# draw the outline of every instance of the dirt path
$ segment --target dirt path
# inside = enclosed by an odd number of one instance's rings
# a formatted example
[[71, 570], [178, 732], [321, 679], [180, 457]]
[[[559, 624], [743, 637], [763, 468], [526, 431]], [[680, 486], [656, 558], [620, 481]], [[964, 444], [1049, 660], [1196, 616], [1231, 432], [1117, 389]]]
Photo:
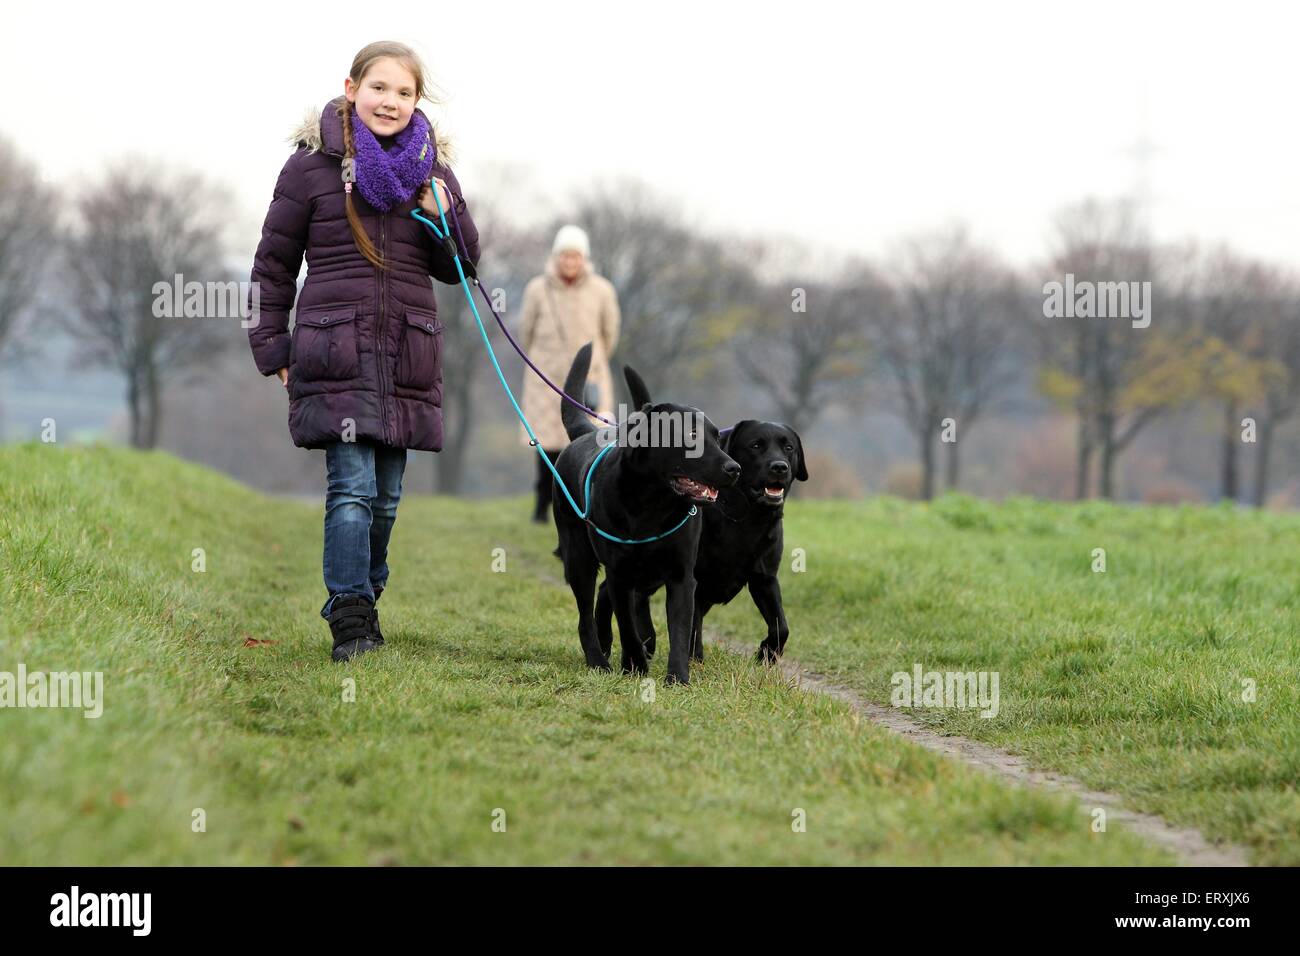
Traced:
[[[1250, 865], [1246, 849], [1238, 845], [1210, 843], [1197, 829], [1172, 826], [1160, 817], [1126, 809], [1118, 795], [1091, 789], [1067, 775], [1031, 769], [1023, 758], [989, 745], [956, 735], [947, 736], [936, 733], [897, 709], [873, 703], [849, 688], [843, 687], [786, 658], [777, 666], [800, 690], [823, 694], [841, 701], [864, 718], [916, 744], [1022, 786], [1032, 786], [1073, 796], [1088, 810], [1105, 808], [1107, 822], [1118, 822], [1140, 836], [1172, 853], [1182, 866], [1231, 867]], [[752, 658], [755, 647], [728, 640], [706, 629], [704, 637], [708, 645]], [[536, 568], [537, 577], [567, 591], [562, 578]]]
[[[871, 702], [852, 690], [836, 684], [790, 660], [784, 660], [777, 666], [799, 689], [826, 695], [841, 701], [866, 719], [918, 745], [1004, 778], [1022, 786], [1033, 786], [1074, 796], [1086, 809], [1105, 808], [1107, 821], [1119, 822], [1133, 832], [1173, 853], [1184, 866], [1248, 866], [1247, 850], [1237, 845], [1211, 843], [1196, 829], [1171, 826], [1160, 817], [1126, 809], [1118, 795], [1090, 789], [1067, 775], [1031, 769], [1024, 759], [989, 745], [959, 736], [947, 736], [936, 733], [899, 710]], [[756, 649], [706, 631], [705, 638], [709, 645], [751, 657]]]

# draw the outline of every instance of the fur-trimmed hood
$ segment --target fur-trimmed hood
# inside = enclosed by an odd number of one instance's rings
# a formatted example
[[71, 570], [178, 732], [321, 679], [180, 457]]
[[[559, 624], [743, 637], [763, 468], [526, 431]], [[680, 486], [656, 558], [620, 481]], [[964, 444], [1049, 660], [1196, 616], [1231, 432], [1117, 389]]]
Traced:
[[[294, 145], [306, 146], [310, 152], [322, 151], [340, 157], [344, 156], [342, 122], [337, 112], [337, 106], [342, 97], [337, 97], [328, 103], [324, 109], [319, 111], [314, 107], [309, 107], [302, 121], [293, 131], [287, 141]], [[418, 110], [425, 118], [433, 132], [435, 147], [435, 164], [448, 169], [455, 161], [455, 152], [450, 138], [435, 126], [422, 111]]]

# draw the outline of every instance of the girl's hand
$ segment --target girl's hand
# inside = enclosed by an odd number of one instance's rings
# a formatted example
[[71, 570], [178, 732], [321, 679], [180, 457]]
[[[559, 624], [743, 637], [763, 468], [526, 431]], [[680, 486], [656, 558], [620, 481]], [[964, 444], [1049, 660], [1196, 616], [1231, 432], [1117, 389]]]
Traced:
[[[435, 216], [440, 212], [427, 182], [421, 186], [417, 196], [422, 210]], [[433, 182], [438, 190], [438, 199], [441, 203], [442, 211], [448, 210], [451, 204], [449, 193], [443, 180], [434, 177]]]
[[276, 373], [283, 385], [287, 388], [287, 379], [288, 367], [279, 369]]

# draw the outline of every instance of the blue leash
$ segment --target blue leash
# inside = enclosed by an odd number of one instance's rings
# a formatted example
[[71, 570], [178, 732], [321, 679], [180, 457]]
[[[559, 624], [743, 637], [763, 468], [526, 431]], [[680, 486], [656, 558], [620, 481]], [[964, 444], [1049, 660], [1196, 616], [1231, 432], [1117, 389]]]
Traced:
[[[686, 516], [670, 530], [652, 537], [639, 539], [626, 539], [611, 534], [597, 527], [573, 499], [558, 472], [546, 454], [509, 387], [490, 342], [486, 328], [475, 303], [461, 260], [459, 249], [450, 229], [438, 195], [437, 185], [431, 182], [430, 189], [438, 209], [442, 228], [423, 215], [418, 208], [411, 211], [411, 215], [426, 226], [445, 247], [453, 259], [464, 291], [486, 347], [501, 384], [530, 438], [530, 444], [536, 449], [575, 512], [595, 531], [607, 539], [620, 544], [636, 544], [653, 542], [673, 534], [699, 511], [693, 503]], [[588, 468], [584, 484], [584, 498], [590, 505], [590, 486], [592, 474], [601, 460], [616, 444], [608, 444], [601, 450]]]

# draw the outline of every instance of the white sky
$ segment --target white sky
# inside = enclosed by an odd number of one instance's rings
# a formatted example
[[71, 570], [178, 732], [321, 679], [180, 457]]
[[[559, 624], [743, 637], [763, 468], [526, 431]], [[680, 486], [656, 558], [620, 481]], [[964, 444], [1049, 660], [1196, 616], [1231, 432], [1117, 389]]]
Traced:
[[0, 128], [73, 195], [98, 164], [131, 151], [206, 171], [236, 191], [232, 215], [252, 247], [287, 147], [283, 139], [305, 110], [338, 94], [355, 50], [374, 39], [398, 39], [416, 46], [451, 99], [445, 116], [461, 157], [456, 169], [470, 201], [497, 164], [530, 166], [540, 187], [558, 200], [576, 185], [633, 174], [662, 189], [703, 228], [794, 237], [840, 252], [878, 254], [900, 235], [962, 219], [1016, 262], [1041, 254], [1052, 211], [1081, 197], [1133, 191], [1139, 168], [1130, 152], [1148, 116], [1153, 227], [1161, 239], [1194, 235], [1300, 267], [1300, 127], [1297, 123], [1299, 9], [1282, 3], [820, 3], [533, 3], [466, 0], [460, 3], [98, 3], [72, 13], [66, 4], [6, 4], [0, 43], [9, 89]]

